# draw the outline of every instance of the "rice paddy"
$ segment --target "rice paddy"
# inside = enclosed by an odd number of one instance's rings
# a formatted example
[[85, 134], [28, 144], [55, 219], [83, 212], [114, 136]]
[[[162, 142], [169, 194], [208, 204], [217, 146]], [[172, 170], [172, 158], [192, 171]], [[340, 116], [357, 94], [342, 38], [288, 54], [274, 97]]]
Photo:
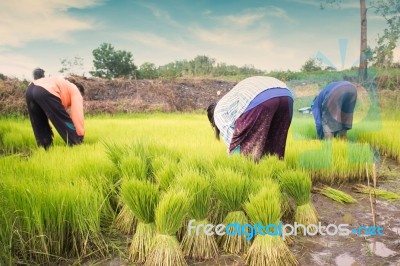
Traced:
[[86, 260], [104, 258], [115, 252], [105, 236], [114, 230], [129, 236], [125, 257], [127, 261], [152, 265], [187, 265], [190, 259], [196, 261], [213, 258], [221, 254], [238, 254], [250, 265], [294, 265], [298, 263], [285, 241], [278, 237], [256, 235], [250, 240], [245, 238], [251, 233], [248, 229], [241, 235], [227, 236], [208, 235], [201, 231], [199, 235], [188, 235], [187, 225], [190, 220], [196, 219], [195, 225], [240, 223], [238, 224], [276, 224], [283, 219], [289, 222], [314, 223], [319, 221], [318, 211], [310, 202], [312, 185], [321, 183], [331, 185], [351, 182], [364, 183], [379, 152], [399, 160], [400, 154], [394, 134], [400, 127], [397, 121], [383, 122], [381, 131], [362, 131], [356, 127], [349, 137], [350, 141], [321, 141], [312, 139], [312, 120], [308, 117], [295, 117], [287, 143], [285, 160], [281, 161], [274, 157], [265, 157], [257, 164], [241, 156], [227, 156], [225, 144], [216, 141], [204, 114], [143, 114], [117, 117], [100, 116], [87, 118], [85, 144], [71, 148], [66, 146], [56, 133], [54, 146], [47, 151], [37, 148], [28, 119], [1, 119], [0, 130], [0, 265], [28, 264], [33, 265], [52, 265], [74, 261], [75, 265]]

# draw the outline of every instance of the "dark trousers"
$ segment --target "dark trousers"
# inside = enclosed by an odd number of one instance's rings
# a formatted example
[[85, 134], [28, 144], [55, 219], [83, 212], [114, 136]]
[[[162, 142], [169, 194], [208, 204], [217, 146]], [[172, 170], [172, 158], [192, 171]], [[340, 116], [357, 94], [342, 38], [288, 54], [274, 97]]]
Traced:
[[28, 87], [26, 93], [26, 100], [31, 123], [38, 146], [46, 149], [53, 144], [53, 133], [49, 121], [50, 120], [53, 125], [66, 143], [69, 145], [74, 145], [79, 144], [83, 141], [83, 137], [77, 135], [77, 132], [69, 115], [66, 111], [60, 99], [43, 88], [32, 83]]
[[289, 97], [283, 96], [270, 99], [242, 114], [235, 122], [233, 137], [230, 146], [230, 152], [234, 151], [240, 145], [240, 152], [251, 157], [257, 161], [264, 155], [276, 155], [281, 159], [284, 157], [287, 137], [292, 118], [293, 108], [293, 100]]

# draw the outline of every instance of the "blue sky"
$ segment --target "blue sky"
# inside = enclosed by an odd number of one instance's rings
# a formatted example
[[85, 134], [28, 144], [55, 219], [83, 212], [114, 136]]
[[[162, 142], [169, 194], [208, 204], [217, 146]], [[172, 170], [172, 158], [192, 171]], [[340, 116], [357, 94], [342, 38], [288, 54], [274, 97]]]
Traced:
[[[215, 58], [217, 62], [242, 66], [247, 64], [266, 71], [277, 70], [298, 70], [307, 59], [316, 55], [318, 50], [333, 62], [338, 68], [342, 68], [339, 40], [344, 38], [347, 42], [344, 68], [350, 67], [358, 58], [360, 42], [360, 13], [358, 0], [342, 0], [340, 7], [320, 9], [320, 0], [245, 0], [200, 0], [196, 1], [172, 0], [146, 1], [124, 0], [19, 0], [17, 1], [0, 1], [0, 73], [15, 77], [31, 79], [32, 69], [39, 66], [45, 69], [47, 75], [60, 75], [61, 59], [83, 58], [83, 68], [75, 71], [87, 74], [92, 68], [92, 51], [104, 42], [110, 43], [118, 50], [130, 51], [133, 55], [134, 63], [138, 66], [145, 62], [151, 62], [159, 66], [176, 60], [191, 59], [198, 55], [204, 55]], [[368, 10], [368, 39], [370, 46], [374, 46], [378, 35], [385, 27], [384, 20]], [[395, 60], [399, 60], [400, 54], [396, 48]]]

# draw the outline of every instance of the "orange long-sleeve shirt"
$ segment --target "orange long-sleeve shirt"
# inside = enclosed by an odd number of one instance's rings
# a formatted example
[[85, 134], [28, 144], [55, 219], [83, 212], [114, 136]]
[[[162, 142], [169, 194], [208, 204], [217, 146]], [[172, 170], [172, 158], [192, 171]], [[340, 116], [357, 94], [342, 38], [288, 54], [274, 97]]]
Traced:
[[83, 102], [83, 98], [78, 88], [72, 83], [65, 79], [61, 77], [47, 77], [32, 81], [34, 84], [43, 88], [60, 99], [65, 109], [70, 108], [70, 115], [73, 123], [79, 136], [84, 136], [84, 123]]

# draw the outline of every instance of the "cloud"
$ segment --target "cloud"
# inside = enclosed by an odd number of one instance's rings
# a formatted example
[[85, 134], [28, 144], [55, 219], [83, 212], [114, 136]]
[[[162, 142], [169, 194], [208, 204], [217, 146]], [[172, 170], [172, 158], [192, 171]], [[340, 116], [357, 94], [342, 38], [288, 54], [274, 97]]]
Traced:
[[130, 31], [132, 32], [122, 34], [120, 37], [134, 42], [138, 42], [148, 47], [152, 47], [156, 48], [163, 49], [178, 51], [181, 49], [178, 44], [177, 46], [175, 40], [174, 42], [162, 37], [159, 35], [147, 32], [134, 31]]
[[5, 46], [14, 47], [21, 46], [31, 41], [38, 40], [44, 40], [64, 42], [72, 41], [70, 33], [77, 31], [90, 29], [94, 27], [94, 22], [89, 21], [76, 18], [68, 14], [68, 10], [72, 8], [81, 9], [101, 4], [103, 0], [72, 0], [68, 1], [58, 0], [43, 0], [39, 1], [22, 0], [18, 1], [0, 1], [0, 36], [3, 36], [0, 40], [0, 46]]
[[224, 16], [217, 17], [210, 16], [210, 18], [222, 24], [227, 25], [236, 26], [242, 28], [252, 26], [264, 21], [268, 18], [274, 17], [286, 20], [287, 21], [292, 21], [292, 19], [288, 16], [286, 11], [281, 8], [273, 6], [267, 6], [269, 7], [254, 8], [248, 9], [244, 9], [241, 13]]
[[293, 2], [304, 5], [314, 6], [319, 8], [322, 7], [333, 7], [343, 9], [357, 9], [361, 8], [359, 2], [355, 2], [354, 0], [342, 0], [334, 1], [330, 4], [327, 4], [325, 0], [319, 0], [321, 1], [313, 0], [286, 0], [286, 2]]
[[154, 17], [163, 22], [173, 26], [180, 27], [180, 24], [173, 19], [172, 18], [168, 12], [160, 8], [155, 5], [149, 4], [142, 4], [140, 5], [150, 10]]
[[24, 77], [30, 80], [31, 78], [33, 68], [27, 66], [39, 66], [36, 61], [28, 57], [19, 55], [12, 54], [0, 53], [0, 73], [7, 75], [5, 76], [14, 77]]

